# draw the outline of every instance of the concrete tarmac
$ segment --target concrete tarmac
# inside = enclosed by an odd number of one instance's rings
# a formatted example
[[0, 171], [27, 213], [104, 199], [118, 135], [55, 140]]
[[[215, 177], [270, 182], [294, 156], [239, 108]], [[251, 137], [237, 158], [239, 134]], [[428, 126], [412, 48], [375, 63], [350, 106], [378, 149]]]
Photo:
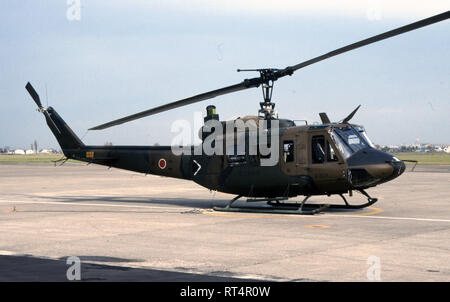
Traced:
[[[139, 174], [92, 165], [67, 163], [59, 168], [49, 164], [0, 164], [0, 281], [67, 281], [67, 272], [72, 266], [65, 261], [72, 255], [81, 259], [81, 280], [92, 281], [350, 281], [450, 281], [450, 168], [417, 166], [414, 172], [408, 171], [393, 181], [367, 191], [380, 200], [371, 207], [361, 210], [329, 210], [315, 216], [216, 212], [210, 209], [214, 206], [224, 206], [234, 196], [210, 191], [188, 181]], [[343, 204], [339, 197], [313, 197], [311, 202]], [[355, 204], [367, 201], [361, 194], [355, 194], [348, 201]]]

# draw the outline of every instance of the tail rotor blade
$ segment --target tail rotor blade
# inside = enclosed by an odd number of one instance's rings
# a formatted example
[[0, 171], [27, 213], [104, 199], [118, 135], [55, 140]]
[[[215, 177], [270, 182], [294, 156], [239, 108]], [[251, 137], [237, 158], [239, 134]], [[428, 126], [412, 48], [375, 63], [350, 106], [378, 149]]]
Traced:
[[43, 107], [41, 103], [39, 95], [37, 93], [31, 84], [30, 85], [29, 81], [25, 87], [28, 92], [33, 99], [37, 105], [39, 109], [43, 109]]

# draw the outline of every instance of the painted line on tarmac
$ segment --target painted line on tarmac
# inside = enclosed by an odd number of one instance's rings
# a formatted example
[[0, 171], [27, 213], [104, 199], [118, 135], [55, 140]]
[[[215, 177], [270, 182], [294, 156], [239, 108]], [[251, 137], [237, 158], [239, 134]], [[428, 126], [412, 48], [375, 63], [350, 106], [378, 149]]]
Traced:
[[[189, 207], [183, 208], [179, 208], [168, 206], [164, 207], [158, 206], [125, 205], [109, 204], [100, 204], [84, 203], [60, 202], [38, 201], [20, 201], [0, 200], [0, 203], [4, 203], [13, 204], [15, 203], [32, 204], [63, 205], [68, 206], [82, 206], [105, 207], [139, 208], [148, 209], [159, 209], [179, 211], [185, 211], [189, 209]], [[389, 216], [347, 215], [324, 214], [316, 216], [314, 215], [294, 215], [296, 216], [315, 218], [339, 217], [360, 218], [378, 219], [393, 220], [399, 220], [431, 222], [443, 222], [450, 223], [450, 219], [419, 218], [417, 217], [393, 217]], [[258, 215], [243, 215], [221, 214], [203, 212], [204, 214], [214, 216], [232, 217], [239, 218], [252, 218], [271, 217], [268, 215], [275, 215], [285, 217], [292, 217], [293, 215], [280, 215], [276, 214]]]
[[450, 219], [442, 219], [428, 218], [408, 217], [402, 217], [382, 216], [371, 216], [351, 215], [338, 215], [328, 214], [330, 215], [326, 215], [326, 217], [342, 217], [363, 218], [376, 219], [397, 220], [404, 220], [415, 221], [436, 222], [445, 222], [450, 223]]
[[15, 252], [10, 251], [0, 250], [0, 256], [8, 256], [17, 255], [17, 253]]
[[385, 211], [379, 208], [371, 207], [367, 207], [375, 210], [367, 213], [355, 214], [351, 215], [341, 214], [338, 215], [334, 214], [322, 213], [322, 215], [299, 215], [285, 214], [287, 215], [279, 214], [270, 214], [250, 215], [246, 215], [244, 211], [243, 214], [237, 213], [228, 214], [226, 213], [219, 213], [202, 211], [204, 215], [217, 216], [235, 218], [252, 218], [285, 217], [291, 217], [314, 218], [337, 218], [341, 217], [352, 218], [365, 218], [374, 219], [397, 220], [417, 221], [432, 222], [443, 222], [450, 223], [450, 219], [421, 218], [417, 217], [404, 217], [382, 216], [374, 216], [374, 215]]
[[7, 203], [12, 204], [16, 203], [29, 204], [39, 204], [54, 205], [77, 206], [82, 206], [105, 207], [111, 207], [134, 208], [156, 209], [175, 210], [179, 211], [181, 210], [186, 211], [190, 209], [189, 207], [179, 208], [169, 206], [163, 207], [165, 206], [154, 206], [132, 205], [127, 205], [109, 204], [105, 204], [101, 203], [97, 204], [90, 203], [74, 202], [62, 202], [40, 201], [21, 201], [13, 200], [15, 201], [7, 200], [0, 200], [0, 203]]

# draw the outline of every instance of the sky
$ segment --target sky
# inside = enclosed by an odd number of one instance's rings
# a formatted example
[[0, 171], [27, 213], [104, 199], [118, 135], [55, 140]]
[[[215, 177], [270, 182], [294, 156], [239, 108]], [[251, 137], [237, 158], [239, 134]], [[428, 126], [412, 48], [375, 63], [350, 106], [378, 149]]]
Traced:
[[[169, 145], [177, 133], [171, 132], [171, 125], [178, 120], [193, 121], [196, 111], [205, 114], [206, 106], [214, 103], [222, 121], [246, 115], [256, 115], [262, 97], [260, 89], [245, 90], [100, 131], [86, 131], [92, 127], [108, 121], [193, 95], [238, 83], [257, 74], [236, 72], [236, 68], [282, 68], [293, 65], [354, 42], [419, 20], [450, 9], [449, 1], [316, 0], [312, 1], [248, 0], [165, 0], [153, 1], [135, 0], [121, 1], [79, 0], [81, 7], [76, 10], [77, 0], [30, 1], [17, 0], [0, 2], [0, 147], [28, 148], [36, 139], [40, 148], [60, 148], [24, 87], [29, 80], [38, 92], [44, 105], [54, 107], [85, 144], [144, 145]], [[341, 120], [360, 104], [362, 106], [351, 122], [364, 125], [373, 142], [382, 145], [411, 144], [417, 142], [450, 143], [450, 20], [442, 22], [349, 52], [307, 67], [275, 83], [273, 98], [280, 117], [319, 123], [319, 112], [326, 112], [333, 121]]]

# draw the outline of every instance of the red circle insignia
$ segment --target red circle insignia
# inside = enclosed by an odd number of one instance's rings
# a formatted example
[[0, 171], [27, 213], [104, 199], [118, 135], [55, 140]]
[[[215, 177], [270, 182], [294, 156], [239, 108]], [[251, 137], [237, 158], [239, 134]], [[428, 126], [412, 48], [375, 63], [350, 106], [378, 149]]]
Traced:
[[165, 158], [164, 160], [163, 158], [159, 160], [158, 163], [159, 168], [162, 169], [166, 168], [167, 164]]

